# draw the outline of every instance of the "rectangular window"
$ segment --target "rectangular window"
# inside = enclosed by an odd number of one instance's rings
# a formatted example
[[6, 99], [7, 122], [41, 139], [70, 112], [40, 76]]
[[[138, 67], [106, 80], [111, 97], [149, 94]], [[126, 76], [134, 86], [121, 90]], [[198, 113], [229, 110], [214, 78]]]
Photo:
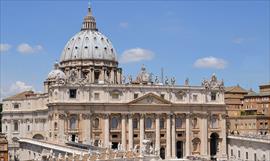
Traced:
[[211, 92], [211, 101], [215, 101], [216, 99], [216, 92]]
[[111, 94], [112, 98], [113, 99], [119, 99], [119, 94], [117, 93], [113, 93]]
[[134, 99], [138, 98], [138, 93], [134, 93]]
[[18, 131], [19, 128], [18, 121], [14, 121], [14, 131]]
[[233, 149], [231, 149], [231, 156], [233, 156]]
[[99, 100], [99, 93], [94, 93], [94, 98], [95, 100]]
[[198, 99], [198, 95], [193, 95], [193, 100], [195, 103]]
[[19, 109], [19, 104], [18, 103], [14, 103], [13, 106], [14, 109]]
[[238, 158], [240, 158], [241, 154], [240, 156], [240, 151], [238, 149]]
[[254, 155], [254, 161], [257, 161], [257, 157], [255, 152]]
[[246, 152], [246, 159], [248, 159], [248, 152]]
[[69, 97], [72, 98], [76, 98], [77, 90], [75, 89], [70, 89], [69, 92]]

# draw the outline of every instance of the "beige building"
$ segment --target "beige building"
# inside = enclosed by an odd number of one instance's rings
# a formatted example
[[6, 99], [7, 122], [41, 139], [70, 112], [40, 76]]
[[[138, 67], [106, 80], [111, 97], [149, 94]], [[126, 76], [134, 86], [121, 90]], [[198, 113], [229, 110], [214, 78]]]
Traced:
[[252, 134], [257, 134], [264, 135], [269, 134], [270, 126], [269, 127], [270, 121], [270, 114], [269, 110], [270, 102], [270, 84], [260, 85], [260, 89], [259, 94], [251, 90], [247, 91], [239, 86], [231, 87], [227, 87], [225, 93], [225, 101], [227, 108], [228, 116], [229, 116], [227, 121], [228, 127], [228, 131], [233, 133]]
[[162, 158], [184, 158], [190, 156], [199, 156], [207, 158], [221, 158], [226, 159], [226, 110], [224, 100], [224, 88], [223, 81], [219, 81], [214, 74], [209, 80], [204, 80], [201, 86], [191, 86], [187, 79], [184, 85], [177, 85], [175, 78], [167, 79], [162, 83], [158, 76], [154, 77], [143, 66], [136, 77], [124, 76], [116, 58], [116, 51], [113, 47], [111, 41], [96, 29], [96, 23], [89, 7], [88, 14], [84, 19], [82, 29], [69, 40], [63, 50], [59, 63], [55, 63], [54, 69], [49, 74], [44, 84], [44, 93], [35, 93], [31, 91], [27, 91], [3, 100], [3, 122], [2, 130], [8, 137], [11, 159], [19, 155], [18, 146], [18, 140], [25, 138], [41, 140], [48, 143], [63, 145], [70, 143], [92, 144], [108, 148], [120, 148], [125, 151], [136, 149], [143, 153], [143, 140], [150, 140], [152, 149]]

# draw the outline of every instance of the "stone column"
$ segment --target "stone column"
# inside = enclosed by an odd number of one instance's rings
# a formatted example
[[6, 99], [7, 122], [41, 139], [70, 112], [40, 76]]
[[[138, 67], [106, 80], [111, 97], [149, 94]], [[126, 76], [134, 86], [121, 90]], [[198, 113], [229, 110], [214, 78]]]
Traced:
[[155, 146], [155, 150], [158, 150], [158, 155], [160, 151], [160, 114], [157, 114], [156, 117], [156, 131]]
[[140, 117], [140, 154], [142, 151], [144, 137], [144, 114], [141, 114]]
[[108, 114], [104, 114], [104, 123], [105, 121], [104, 130], [104, 147], [108, 147], [109, 145], [109, 135], [110, 137], [109, 130], [109, 115]]
[[121, 141], [123, 148], [123, 150], [126, 150], [126, 114], [122, 114], [122, 120], [121, 129], [122, 127]]
[[58, 117], [59, 122], [57, 123], [59, 123], [58, 126], [58, 141], [62, 143], [66, 142], [65, 141], [65, 136], [64, 132], [65, 122], [64, 124], [65, 120], [64, 122], [66, 116], [64, 115], [66, 114], [59, 114]]
[[[83, 142], [86, 143], [90, 143], [90, 128], [92, 127], [90, 126], [89, 126], [90, 114], [82, 114], [83, 124], [83, 129], [84, 127], [83, 132], [83, 137], [82, 135], [83, 139]], [[91, 122], [90, 124], [91, 125]]]
[[91, 73], [91, 83], [94, 83], [95, 78], [94, 77], [94, 69], [92, 67], [90, 71]]
[[129, 119], [128, 117], [129, 124], [129, 128], [128, 131], [129, 129], [128, 135], [129, 133], [129, 141], [128, 139], [129, 143], [129, 150], [133, 150], [133, 125], [132, 114], [130, 114], [128, 115]]
[[219, 126], [222, 131], [221, 132], [222, 141], [221, 145], [222, 144], [221, 148], [223, 149], [221, 149], [222, 155], [221, 153], [222, 157], [222, 158], [226, 158], [227, 157], [227, 153], [226, 151], [227, 147], [227, 143], [226, 136], [227, 138], [226, 133], [226, 114], [222, 114], [221, 117], [221, 124], [220, 122]]
[[190, 132], [190, 116], [189, 112], [186, 116], [186, 139], [185, 143], [186, 147], [185, 150], [186, 148], [186, 158], [188, 155], [189, 157], [191, 153], [190, 152], [190, 141], [191, 143], [190, 137], [191, 133]]
[[[89, 117], [88, 124], [89, 132], [88, 130], [89, 136], [89, 141], [91, 141], [92, 139], [92, 115], [90, 112]], [[90, 143], [91, 142], [89, 142], [89, 143]]]
[[207, 120], [207, 116], [208, 118], [207, 114], [202, 114], [201, 116], [201, 120], [200, 124], [201, 124], [200, 128], [201, 134], [201, 155], [206, 156], [207, 156], [208, 148], [208, 131]]
[[172, 117], [172, 158], [176, 158], [176, 135], [175, 120], [175, 114], [173, 114]]
[[171, 158], [171, 114], [167, 114], [166, 127], [166, 159], [167, 159]]

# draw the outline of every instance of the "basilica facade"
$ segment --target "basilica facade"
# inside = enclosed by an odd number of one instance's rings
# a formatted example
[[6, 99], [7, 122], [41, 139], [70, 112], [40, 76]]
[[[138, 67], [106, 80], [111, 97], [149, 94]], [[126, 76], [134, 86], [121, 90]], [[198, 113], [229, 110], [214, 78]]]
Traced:
[[192, 86], [187, 79], [183, 85], [177, 85], [175, 78], [162, 80], [157, 76], [152, 76], [143, 65], [136, 77], [123, 75], [122, 69], [118, 67], [117, 54], [110, 40], [97, 29], [95, 19], [89, 7], [80, 32], [79, 32], [68, 41], [62, 52], [59, 63], [55, 63], [52, 71], [48, 74], [48, 78], [44, 82], [44, 93], [36, 93], [29, 90], [3, 100], [3, 107], [2, 130], [7, 136], [11, 158], [19, 153], [19, 140], [25, 138], [39, 140], [44, 142], [62, 145], [70, 143], [89, 144], [106, 148], [121, 149], [126, 151], [136, 149], [142, 153], [143, 140], [150, 140], [153, 151], [163, 159], [186, 158], [190, 156], [199, 156], [207, 158], [226, 158], [226, 110], [224, 100], [224, 83], [213, 74], [208, 80], [203, 80], [201, 85]]

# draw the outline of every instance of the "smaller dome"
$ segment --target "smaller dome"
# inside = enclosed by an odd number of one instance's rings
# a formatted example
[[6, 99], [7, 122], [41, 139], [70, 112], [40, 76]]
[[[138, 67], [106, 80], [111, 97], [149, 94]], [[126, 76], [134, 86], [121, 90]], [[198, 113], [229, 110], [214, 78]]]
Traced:
[[50, 80], [55, 79], [55, 80], [60, 79], [66, 79], [66, 76], [64, 72], [58, 69], [55, 69], [51, 71], [48, 75], [48, 79]]

